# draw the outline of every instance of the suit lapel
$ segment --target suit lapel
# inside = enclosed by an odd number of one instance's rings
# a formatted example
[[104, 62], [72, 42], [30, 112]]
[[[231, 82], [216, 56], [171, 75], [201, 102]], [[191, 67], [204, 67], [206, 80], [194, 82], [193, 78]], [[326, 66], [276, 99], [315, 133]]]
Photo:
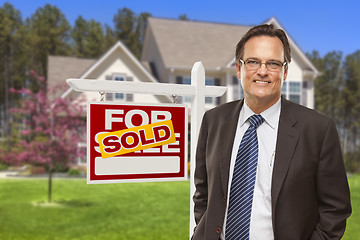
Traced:
[[272, 204], [273, 218], [274, 214], [275, 208], [280, 191], [288, 171], [292, 157], [296, 148], [299, 136], [299, 132], [294, 126], [297, 120], [290, 111], [291, 105], [286, 99], [282, 99], [281, 108], [281, 112], [279, 122], [278, 135], [276, 147], [276, 152], [273, 173], [271, 195], [272, 193]]
[[244, 102], [243, 100], [239, 101], [236, 108], [232, 109], [234, 111], [227, 112], [226, 121], [223, 122], [221, 126], [221, 131], [222, 137], [221, 135], [220, 154], [220, 167], [221, 179], [223, 191], [224, 196], [227, 196], [228, 187], [229, 173], [230, 164], [233, 145], [234, 140], [238, 122], [239, 114]]

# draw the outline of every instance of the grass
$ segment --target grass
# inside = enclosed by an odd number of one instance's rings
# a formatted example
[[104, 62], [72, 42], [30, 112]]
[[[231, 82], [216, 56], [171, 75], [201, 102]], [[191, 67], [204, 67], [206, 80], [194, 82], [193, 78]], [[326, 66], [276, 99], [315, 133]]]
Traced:
[[[53, 179], [53, 196], [54, 204], [46, 205], [47, 193], [47, 180], [43, 179], [32, 180], [14, 179], [0, 179], [0, 240], [33, 240], [51, 240], [92, 240], [103, 239], [110, 240], [114, 239], [147, 240], [155, 239], [178, 240], [189, 239], [189, 182], [130, 183], [118, 184], [87, 185], [85, 180], [67, 180]], [[360, 239], [360, 175], [354, 175], [349, 178], [353, 210], [353, 215], [349, 218], [346, 232], [343, 239], [347, 240]]]
[[347, 226], [346, 231], [344, 235], [343, 240], [351, 240], [360, 239], [360, 176], [359, 174], [357, 175], [352, 175], [349, 179], [349, 183], [351, 194], [352, 214], [348, 220], [347, 222]]
[[54, 204], [46, 204], [47, 180], [0, 179], [0, 239], [29, 240], [34, 239], [39, 240], [52, 239], [70, 240], [127, 239], [136, 240], [159, 239], [188, 239], [189, 223], [189, 182], [130, 183], [116, 184], [86, 185], [85, 180], [53, 180], [53, 194]]

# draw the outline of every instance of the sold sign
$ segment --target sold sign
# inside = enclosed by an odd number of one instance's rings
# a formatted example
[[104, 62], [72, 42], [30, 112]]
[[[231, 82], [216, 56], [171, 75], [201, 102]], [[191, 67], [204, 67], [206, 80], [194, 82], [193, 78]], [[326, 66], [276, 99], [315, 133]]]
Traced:
[[164, 181], [187, 180], [188, 152], [187, 153], [188, 141], [188, 133], [187, 110], [184, 105], [176, 104], [163, 104], [159, 105], [139, 104], [121, 104], [114, 102], [92, 102], [88, 103], [87, 114], [87, 183], [143, 182], [156, 181]]
[[172, 121], [170, 120], [155, 123], [127, 129], [108, 133], [99, 134], [98, 137], [100, 149], [102, 156], [102, 158], [106, 158], [127, 153], [159, 146], [176, 142], [175, 135], [173, 128]]

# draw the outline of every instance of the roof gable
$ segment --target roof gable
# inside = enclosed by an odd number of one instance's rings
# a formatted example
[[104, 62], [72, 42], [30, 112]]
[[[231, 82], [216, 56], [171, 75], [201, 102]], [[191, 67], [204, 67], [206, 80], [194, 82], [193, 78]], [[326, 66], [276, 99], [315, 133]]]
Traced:
[[47, 81], [48, 89], [54, 90], [59, 88], [59, 91], [53, 91], [54, 95], [48, 97], [55, 98], [62, 94], [61, 89], [64, 90], [62, 87], [66, 84], [65, 80], [68, 78], [77, 78], [81, 76], [86, 70], [96, 62], [96, 59], [84, 59], [72, 57], [64, 56], [48, 56], [48, 72]]
[[[148, 27], [147, 31], [151, 30], [152, 34], [146, 34], [146, 37], [153, 37], [160, 54], [162, 61], [167, 69], [176, 68], [184, 68], [191, 69], [193, 63], [201, 60], [207, 70], [232, 67], [235, 63], [235, 59], [234, 54], [236, 45], [243, 35], [249, 30], [251, 26], [245, 26], [226, 24], [203, 22], [175, 20], [176, 19], [148, 18]], [[292, 56], [301, 66], [305, 70], [315, 75], [319, 74], [317, 70], [288, 34], [289, 41], [292, 51]], [[276, 27], [284, 29], [276, 19], [273, 17], [263, 23], [272, 24]], [[145, 39], [145, 42], [142, 56], [148, 57], [149, 47], [147, 44], [148, 39]], [[149, 59], [142, 59], [145, 61], [149, 61]]]
[[[106, 52], [101, 58], [96, 61], [80, 76], [78, 78], [82, 79], [93, 78], [97, 78], [104, 67], [110, 63], [113, 59], [121, 57], [124, 61], [128, 63], [132, 71], [137, 71], [141, 76], [141, 81], [152, 82], [158, 82], [146, 69], [136, 58], [125, 46], [124, 44], [119, 41], [115, 45]], [[71, 87], [62, 95], [62, 99], [66, 97], [74, 91]], [[159, 99], [160, 101], [164, 101], [169, 102], [168, 97], [165, 99]], [[158, 98], [162, 98], [162, 96], [158, 96]]]
[[[202, 22], [187, 21], [156, 18], [148, 18], [148, 27], [152, 32], [161, 56], [166, 68], [191, 68], [194, 62], [201, 61], [207, 69], [215, 69], [223, 67], [227, 64], [234, 54], [234, 47], [243, 34], [250, 28], [247, 26]], [[146, 57], [146, 52], [150, 50], [145, 43], [143, 53]], [[148, 61], [147, 58], [142, 60]]]

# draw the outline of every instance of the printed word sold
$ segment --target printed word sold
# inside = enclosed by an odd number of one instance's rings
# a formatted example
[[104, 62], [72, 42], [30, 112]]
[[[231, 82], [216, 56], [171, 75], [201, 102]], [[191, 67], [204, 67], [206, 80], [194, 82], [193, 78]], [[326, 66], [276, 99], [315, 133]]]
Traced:
[[118, 131], [107, 133], [103, 133], [98, 135], [99, 146], [102, 158], [106, 158], [123, 154], [136, 151], [159, 146], [176, 142], [175, 135], [172, 122], [171, 120], [163, 121], [151, 124], [125, 129]]

